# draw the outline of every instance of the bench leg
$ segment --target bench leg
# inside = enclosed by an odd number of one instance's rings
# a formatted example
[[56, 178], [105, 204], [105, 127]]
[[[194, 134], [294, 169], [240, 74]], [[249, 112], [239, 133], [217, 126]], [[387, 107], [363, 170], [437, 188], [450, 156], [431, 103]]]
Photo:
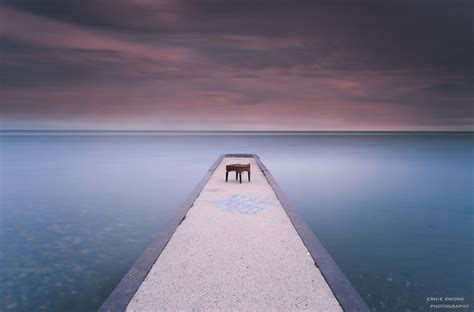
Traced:
[[236, 170], [236, 182], [238, 179], [238, 172]]
[[229, 172], [227, 170], [226, 172], [226, 182], [228, 182], [228, 176]]
[[248, 180], [250, 183], [250, 171], [248, 171]]
[[242, 182], [242, 173], [239, 173], [240, 181], [241, 184]]

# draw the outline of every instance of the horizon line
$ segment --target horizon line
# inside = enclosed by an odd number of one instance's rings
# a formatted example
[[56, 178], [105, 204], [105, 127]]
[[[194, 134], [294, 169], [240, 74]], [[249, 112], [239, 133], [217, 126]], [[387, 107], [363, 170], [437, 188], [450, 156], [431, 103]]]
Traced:
[[144, 129], [127, 129], [123, 130], [119, 129], [0, 129], [0, 133], [3, 132], [139, 132], [184, 133], [190, 133], [194, 132], [199, 133], [467, 133], [474, 132], [474, 130], [166, 130]]

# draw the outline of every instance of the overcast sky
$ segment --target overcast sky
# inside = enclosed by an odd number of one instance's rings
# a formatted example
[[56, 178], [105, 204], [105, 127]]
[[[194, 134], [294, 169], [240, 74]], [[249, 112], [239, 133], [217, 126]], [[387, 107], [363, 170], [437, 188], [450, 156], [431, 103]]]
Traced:
[[473, 42], [474, 0], [315, 0], [306, 1], [210, 0], [199, 1], [183, 0], [104, 0], [92, 1], [70, 0], [0, 0], [1, 64], [0, 98], [1, 129], [144, 129], [167, 130], [473, 130], [474, 75]]

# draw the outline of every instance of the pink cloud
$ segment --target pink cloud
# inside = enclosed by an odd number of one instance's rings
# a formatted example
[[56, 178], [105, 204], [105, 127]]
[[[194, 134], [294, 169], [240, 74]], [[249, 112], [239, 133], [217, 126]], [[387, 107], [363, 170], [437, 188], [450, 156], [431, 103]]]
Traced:
[[201, 58], [195, 51], [188, 48], [175, 47], [143, 42], [137, 43], [132, 40], [128, 40], [122, 36], [118, 36], [107, 32], [94, 30], [62, 22], [54, 21], [27, 13], [22, 12], [0, 5], [0, 19], [2, 20], [1, 37], [10, 38], [28, 43], [53, 47], [116, 51], [150, 59], [150, 60], [170, 62], [189, 62], [191, 61], [202, 62]]
[[[307, 64], [303, 62], [285, 63], [298, 57], [284, 54], [280, 62], [266, 62], [274, 51], [293, 49], [301, 53], [306, 48], [305, 37], [297, 35], [274, 38], [266, 36], [234, 34], [189, 34], [173, 36], [123, 34], [48, 19], [0, 5], [1, 34], [4, 38], [62, 51], [36, 51], [29, 57], [40, 64], [46, 58], [70, 64], [87, 67], [89, 62], [107, 66], [105, 70], [87, 73], [86, 82], [77, 83], [45, 85], [23, 88], [2, 88], [2, 119], [6, 126], [31, 122], [47, 125], [63, 125], [111, 128], [191, 129], [210, 130], [219, 129], [254, 130], [404, 130], [469, 128], [469, 118], [459, 119], [459, 123], [439, 125], [439, 121], [428, 113], [435, 111], [424, 109], [436, 98], [421, 91], [437, 82], [431, 73], [401, 68], [378, 70], [356, 69], [346, 70], [330, 68], [342, 57], [347, 57], [350, 51], [328, 56], [323, 53], [326, 42], [317, 38], [312, 42], [314, 58], [322, 61], [316, 64]], [[172, 2], [162, 1], [161, 5], [170, 5], [173, 9], [163, 12], [151, 12], [136, 23], [152, 25], [158, 17], [161, 23], [172, 25], [183, 21], [183, 16], [174, 11]], [[251, 57], [245, 58], [246, 51], [266, 66], [244, 66], [239, 63], [241, 58], [252, 65]], [[113, 3], [104, 1], [102, 10], [114, 10]], [[110, 18], [116, 18], [128, 12], [123, 11], [111, 13]], [[113, 54], [92, 54], [91, 52], [109, 51]], [[438, 111], [449, 111], [449, 107], [439, 106]], [[17, 59], [10, 65], [21, 65]], [[106, 75], [103, 80], [96, 78], [101, 74]], [[412, 102], [404, 102], [408, 96]]]

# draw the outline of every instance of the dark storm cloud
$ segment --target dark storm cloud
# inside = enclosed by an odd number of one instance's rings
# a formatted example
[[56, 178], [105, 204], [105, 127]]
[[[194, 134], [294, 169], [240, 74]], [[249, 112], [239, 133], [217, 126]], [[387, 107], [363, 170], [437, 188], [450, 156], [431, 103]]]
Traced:
[[151, 65], [149, 59], [129, 55], [119, 51], [100, 49], [70, 48], [52, 47], [7, 39], [0, 39], [0, 45], [2, 49], [2, 61], [0, 65], [0, 71], [2, 75], [0, 82], [3, 87], [20, 88], [43, 87], [64, 87], [74, 85], [93, 85], [98, 83], [105, 84], [110, 83], [129, 86], [160, 79], [179, 79], [183, 76], [169, 74], [163, 70], [168, 64], [155, 60]]
[[462, 78], [445, 79], [443, 83], [434, 84], [424, 89], [429, 92], [434, 92], [440, 94], [448, 95], [448, 96], [456, 98], [460, 97], [471, 96], [471, 99], [474, 100], [473, 95], [474, 77], [470, 77]]
[[[0, 39], [0, 44], [2, 47], [2, 61], [0, 64], [0, 70], [2, 73], [1, 85], [5, 87], [14, 87], [23, 88], [46, 86], [62, 86], [70, 84], [93, 82], [97, 82], [101, 76], [107, 73], [110, 74], [108, 78], [116, 77], [117, 72], [114, 66], [105, 62], [100, 62], [93, 59], [105, 55], [108, 57], [116, 52], [90, 51], [78, 49], [61, 49], [53, 48], [6, 39]], [[63, 57], [67, 54], [68, 58]]]
[[[321, 1], [177, 0], [170, 1], [124, 0], [99, 0], [95, 2], [47, 0], [4, 0], [2, 9], [7, 19], [0, 43], [2, 50], [2, 84], [9, 103], [21, 103], [28, 112], [28, 100], [14, 92], [25, 87], [40, 100], [49, 101], [55, 91], [50, 88], [73, 88], [89, 97], [88, 102], [101, 106], [102, 111], [143, 114], [149, 111], [164, 116], [174, 116], [187, 105], [194, 107], [204, 104], [203, 114], [225, 114], [226, 109], [236, 112], [234, 107], [247, 107], [239, 114], [255, 114], [269, 110], [275, 111], [275, 125], [288, 113], [293, 114], [291, 121], [305, 120], [305, 127], [319, 128], [319, 124], [334, 123], [334, 127], [352, 123], [356, 129], [368, 122], [379, 128], [387, 121], [394, 123], [388, 127], [415, 128], [443, 125], [462, 129], [472, 127], [466, 117], [472, 115], [471, 104], [474, 96], [473, 31], [474, 3], [469, 0], [407, 0]], [[134, 102], [128, 106], [106, 92], [118, 87], [126, 94], [122, 99]], [[141, 95], [132, 101], [128, 94]], [[295, 107], [289, 113], [284, 105]], [[16, 108], [15, 117], [21, 116]], [[173, 106], [176, 111], [166, 111]], [[2, 112], [8, 116], [8, 108]]]
[[[218, 1], [214, 0], [194, 1], [119, 1], [101, 0], [86, 4], [82, 1], [37, 0], [25, 1], [12, 0], [5, 2], [13, 7], [47, 17], [91, 27], [96, 27], [119, 31], [156, 33], [157, 40], [166, 35], [241, 35], [278, 38], [300, 38], [303, 42], [306, 53], [332, 53], [336, 51], [356, 56], [356, 60], [346, 60], [345, 67], [356, 66], [375, 66], [386, 68], [405, 66], [452, 71], [461, 71], [473, 68], [473, 19], [474, 3], [469, 0], [445, 1], [441, 0], [333, 1], [281, 1], [277, 0], [261, 1]], [[294, 59], [298, 59], [300, 51], [296, 51]]]

